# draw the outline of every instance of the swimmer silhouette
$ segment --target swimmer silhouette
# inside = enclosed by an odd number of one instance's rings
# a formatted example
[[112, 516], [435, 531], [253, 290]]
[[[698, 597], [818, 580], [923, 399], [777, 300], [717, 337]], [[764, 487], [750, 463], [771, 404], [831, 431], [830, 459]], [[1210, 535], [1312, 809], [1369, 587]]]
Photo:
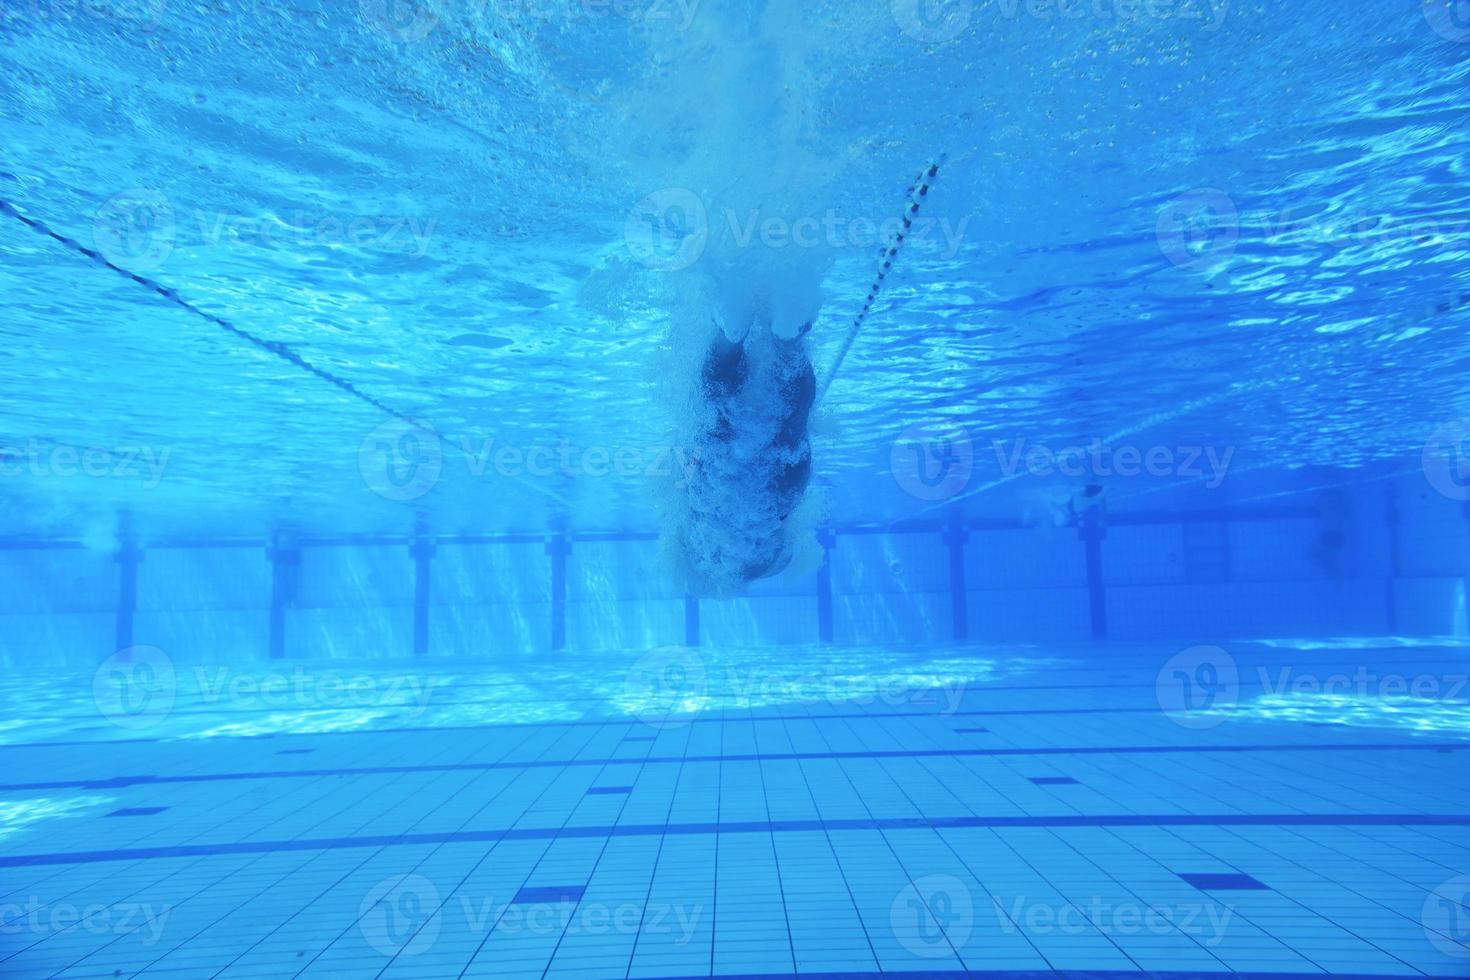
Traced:
[[757, 322], [731, 336], [718, 328], [705, 353], [695, 391], [692, 430], [694, 465], [689, 473], [677, 541], [693, 592], [716, 595], [734, 594], [750, 582], [780, 573], [791, 561], [795, 542], [791, 516], [803, 500], [813, 469], [807, 428], [816, 392], [816, 377], [804, 343], [810, 321], [793, 330], [777, 331], [767, 322]]

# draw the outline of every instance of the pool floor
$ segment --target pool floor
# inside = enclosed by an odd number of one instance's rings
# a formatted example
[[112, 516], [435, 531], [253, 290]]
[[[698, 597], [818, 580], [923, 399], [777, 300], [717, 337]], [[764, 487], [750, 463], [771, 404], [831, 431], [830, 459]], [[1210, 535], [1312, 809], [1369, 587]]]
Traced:
[[[709, 652], [661, 652], [650, 683], [646, 660], [606, 659], [605, 695], [544, 720], [465, 722], [465, 711], [373, 717], [363, 726], [294, 731], [277, 704], [238, 709], [234, 734], [134, 727], [103, 736], [84, 724], [9, 733], [0, 778], [0, 903], [0, 976], [17, 977], [190, 976], [532, 977], [1192, 975], [1470, 976], [1470, 731], [1463, 650], [1439, 646], [1305, 649], [1262, 645], [1217, 652], [1104, 648], [996, 656], [988, 670], [964, 672], [960, 654], [914, 662], [881, 690], [815, 680], [775, 652], [759, 697], [732, 698], [730, 663]], [[185, 697], [169, 707], [177, 719], [200, 709]]]

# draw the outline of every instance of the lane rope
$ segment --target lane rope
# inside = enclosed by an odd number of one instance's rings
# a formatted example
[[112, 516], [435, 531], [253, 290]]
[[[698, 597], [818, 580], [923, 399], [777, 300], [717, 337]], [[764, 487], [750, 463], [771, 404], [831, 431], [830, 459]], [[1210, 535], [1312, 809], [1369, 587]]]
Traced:
[[390, 406], [359, 388], [351, 382], [306, 360], [282, 342], [268, 340], [239, 327], [227, 320], [203, 310], [182, 297], [177, 291], [154, 280], [134, 273], [115, 264], [97, 251], [55, 231], [43, 222], [24, 214], [8, 201], [0, 199], [0, 212], [14, 218], [32, 230], [82, 255], [94, 263], [138, 284], [177, 306], [242, 340], [333, 385], [354, 398], [423, 432], [434, 433], [430, 426]]
[[813, 408], [819, 406], [859, 335], [900, 250], [941, 168], [947, 160], [942, 156], [919, 173], [909, 189], [906, 197], [907, 203], [901, 228], [881, 254], [877, 273], [871, 283], [862, 307], [854, 318], [815, 398]]

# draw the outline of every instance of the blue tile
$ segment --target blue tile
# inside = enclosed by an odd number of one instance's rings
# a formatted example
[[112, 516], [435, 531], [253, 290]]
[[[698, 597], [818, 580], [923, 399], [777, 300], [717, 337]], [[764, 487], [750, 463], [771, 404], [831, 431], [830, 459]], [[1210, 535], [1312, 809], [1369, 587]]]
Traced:
[[971, 728], [959, 728], [954, 730], [958, 734], [983, 734], [991, 732], [988, 728], [980, 727], [975, 727]]
[[580, 902], [585, 890], [586, 885], [567, 886], [524, 887], [513, 897], [511, 904], [555, 904]]
[[303, 755], [313, 753], [315, 750], [311, 748], [298, 748], [296, 749], [287, 749], [279, 750], [274, 754], [281, 755]]
[[160, 813], [167, 809], [167, 807], [134, 807], [119, 809], [104, 815], [107, 817], [117, 817], [148, 816]]
[[587, 791], [587, 795], [625, 795], [632, 792], [632, 786], [611, 786], [609, 787], [593, 787]]
[[1030, 781], [1037, 785], [1072, 785], [1079, 784], [1077, 780], [1071, 777], [1028, 777]]
[[1179, 873], [1179, 878], [1201, 890], [1269, 890], [1268, 886], [1249, 875], [1241, 873]]

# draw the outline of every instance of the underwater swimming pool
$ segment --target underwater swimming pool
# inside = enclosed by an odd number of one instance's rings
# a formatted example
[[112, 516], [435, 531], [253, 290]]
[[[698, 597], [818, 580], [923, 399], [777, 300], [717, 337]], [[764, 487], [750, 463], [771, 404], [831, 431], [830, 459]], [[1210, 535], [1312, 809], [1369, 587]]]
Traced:
[[8, 0], [0, 10], [0, 883], [0, 977], [688, 977], [1470, 977], [1470, 345], [1470, 6], [1463, 0], [1362, 4], [1244, 0]]

